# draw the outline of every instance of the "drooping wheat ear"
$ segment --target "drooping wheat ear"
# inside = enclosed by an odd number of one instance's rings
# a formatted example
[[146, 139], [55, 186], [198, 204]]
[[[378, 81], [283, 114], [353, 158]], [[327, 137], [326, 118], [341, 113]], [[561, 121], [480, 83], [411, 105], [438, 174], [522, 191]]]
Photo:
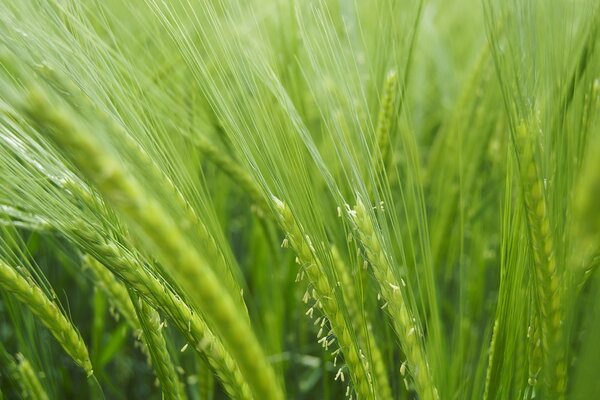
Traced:
[[340, 281], [340, 286], [343, 296], [344, 302], [348, 310], [353, 327], [361, 344], [360, 347], [365, 349], [368, 353], [372, 362], [375, 382], [374, 386], [379, 394], [379, 398], [383, 400], [390, 400], [393, 398], [388, 378], [386, 366], [372, 329], [371, 323], [366, 313], [361, 304], [359, 293], [345, 263], [334, 244], [331, 248], [332, 259], [336, 274]]
[[139, 319], [138, 319], [134, 305], [125, 286], [120, 282], [116, 278], [104, 265], [89, 255], [85, 254], [82, 259], [83, 267], [92, 271], [98, 285], [106, 294], [109, 300], [112, 304], [123, 317], [132, 329], [137, 330], [141, 328]]
[[374, 166], [377, 171], [382, 171], [387, 165], [390, 152], [391, 142], [391, 131], [396, 103], [396, 98], [398, 90], [398, 77], [396, 71], [392, 70], [388, 74], [385, 81], [378, 114], [375, 136], [377, 143], [376, 156]]
[[181, 231], [178, 226], [160, 204], [134, 180], [75, 115], [64, 108], [53, 105], [41, 89], [31, 87], [22, 106], [25, 113], [37, 127], [49, 137], [96, 187], [109, 203], [129, 218], [130, 223], [135, 224], [153, 244], [165, 267], [177, 282], [192, 298], [210, 322], [215, 333], [238, 364], [256, 398], [273, 399], [282, 399], [283, 395], [270, 365], [244, 313], [220, 282], [218, 277]]
[[[70, 104], [80, 108], [82, 104], [86, 104], [88, 109], [95, 112], [96, 116], [100, 121], [114, 136], [118, 137], [123, 147], [122, 151], [137, 160], [145, 172], [151, 176], [152, 181], [157, 183], [167, 190], [172, 196], [178, 209], [182, 211], [186, 221], [202, 242], [207, 253], [206, 258], [212, 260], [212, 265], [218, 272], [223, 282], [229, 290], [232, 297], [238, 300], [241, 308], [246, 307], [240, 294], [241, 290], [227, 265], [225, 258], [214, 238], [193, 207], [173, 181], [156, 163], [143, 147], [119, 124], [112, 118], [98, 110], [81, 89], [70, 80], [62, 76], [54, 69], [46, 65], [35, 68], [53, 84], [59, 85], [61, 89], [70, 94], [69, 99]], [[78, 196], [90, 206], [96, 204], [97, 200], [86, 188], [70, 180], [66, 180], [63, 186]]]
[[563, 398], [566, 387], [566, 364], [563, 346], [563, 313], [561, 307], [561, 287], [559, 273], [557, 269], [554, 247], [544, 188], [534, 154], [534, 148], [531, 136], [531, 129], [524, 123], [520, 123], [516, 129], [515, 141], [522, 191], [522, 196], [526, 213], [529, 240], [533, 254], [536, 297], [540, 317], [542, 352], [543, 363], [552, 371], [548, 371], [546, 382], [550, 389], [552, 398]]
[[35, 400], [48, 400], [49, 398], [45, 390], [39, 380], [38, 376], [29, 362], [20, 352], [16, 356], [18, 362], [16, 368], [19, 376], [18, 380], [23, 392], [25, 398]]
[[[162, 332], [163, 326], [159, 313], [147, 304], [141, 297], [137, 297], [138, 301], [134, 301], [135, 310], [141, 325], [146, 345], [150, 354], [153, 367], [162, 388], [163, 398], [171, 400], [177, 400], [185, 397], [183, 388], [175, 370], [174, 365], [169, 354], [166, 342]], [[132, 290], [131, 293], [132, 299], [136, 297]]]
[[[206, 252], [206, 259], [212, 260], [212, 267], [217, 270], [221, 278], [221, 282], [226, 286], [229, 291], [231, 296], [239, 302], [240, 307], [246, 311], [245, 304], [241, 295], [241, 290], [230, 269], [227, 265], [227, 262], [215, 239], [197, 213], [194, 208], [175, 184], [172, 179], [168, 176], [158, 167], [153, 159], [148, 154], [128, 133], [123, 131], [119, 137], [123, 140], [126, 153], [135, 155], [142, 163], [146, 172], [150, 174], [153, 180], [163, 185], [172, 195], [179, 210], [183, 210], [186, 221], [191, 224], [195, 233], [196, 233], [203, 244]], [[113, 129], [116, 133], [123, 130], [120, 127], [115, 124]]]
[[[310, 239], [303, 234], [290, 210], [281, 200], [274, 198], [274, 205], [279, 215], [280, 222], [283, 229], [287, 234], [287, 240], [296, 253], [298, 262], [303, 268], [301, 273], [305, 273], [313, 287], [315, 294], [316, 306], [321, 306], [322, 310], [330, 323], [332, 332], [337, 338], [340, 347], [342, 351], [359, 399], [373, 399], [375, 395], [373, 390], [371, 374], [369, 365], [361, 357], [364, 353], [355, 340], [355, 335], [349, 322], [336, 302], [336, 297], [319, 260], [315, 256]], [[323, 338], [319, 338], [321, 343], [328, 343], [327, 334]]]
[[28, 307], [31, 311], [49, 330], [66, 352], [72, 357], [74, 361], [84, 369], [88, 376], [93, 375], [93, 370], [86, 346], [83, 340], [75, 328], [71, 323], [64, 315], [57, 305], [51, 301], [37, 284], [25, 278], [14, 269], [2, 260], [0, 260], [0, 287], [6, 291], [12, 293], [14, 297]]
[[438, 392], [432, 377], [420, 336], [422, 331], [418, 323], [412, 314], [403, 292], [405, 284], [403, 281], [399, 282], [386, 255], [378, 231], [375, 227], [371, 218], [359, 197], [353, 210], [349, 209], [348, 214], [352, 223], [357, 231], [372, 269], [374, 276], [378, 283], [381, 295], [386, 302], [386, 308], [390, 316], [395, 330], [407, 359], [403, 372], [407, 369], [412, 374], [419, 397], [425, 400], [431, 400], [438, 399]]
[[176, 294], [156, 277], [145, 269], [138, 259], [121, 246], [108, 240], [95, 229], [91, 228], [84, 224], [74, 224], [78, 227], [70, 233], [87, 246], [86, 250], [93, 254], [99, 260], [115, 275], [149, 302], [160, 309], [168, 317], [178, 330], [186, 339], [193, 349], [206, 357], [208, 362], [222, 382], [222, 386], [231, 398], [246, 400], [253, 399], [249, 387], [237, 364], [223, 346], [221, 342], [206, 325], [203, 319], [195, 312]]
[[110, 270], [90, 255], [87, 254], [82, 257], [82, 268], [91, 270], [94, 276], [96, 285], [105, 293], [111, 304], [124, 319], [133, 330], [142, 343], [141, 350], [151, 361], [151, 355], [148, 351], [148, 348], [143, 338], [140, 337], [142, 332], [142, 327], [139, 320], [130, 294], [124, 284], [120, 282]]

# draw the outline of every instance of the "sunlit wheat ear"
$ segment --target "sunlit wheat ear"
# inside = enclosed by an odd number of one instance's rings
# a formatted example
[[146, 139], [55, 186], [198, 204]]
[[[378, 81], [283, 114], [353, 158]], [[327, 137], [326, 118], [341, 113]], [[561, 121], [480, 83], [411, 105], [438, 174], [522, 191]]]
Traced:
[[371, 361], [374, 380], [374, 386], [381, 400], [390, 400], [393, 398], [387, 374], [387, 369], [384, 360], [376, 339], [373, 334], [371, 321], [363, 307], [361, 299], [362, 294], [358, 291], [345, 263], [340, 254], [335, 244], [331, 249], [332, 262], [339, 280], [341, 291], [343, 295], [344, 303], [347, 309], [354, 330], [360, 343], [360, 347], [368, 356]]
[[84, 369], [88, 376], [93, 375], [93, 370], [86, 346], [83, 340], [75, 328], [56, 305], [53, 303], [35, 283], [26, 279], [13, 268], [0, 259], [0, 287], [4, 290], [10, 293], [18, 300], [28, 307], [31, 311], [49, 330], [66, 352], [72, 357], [74, 361]]
[[552, 395], [560, 398], [564, 396], [567, 376], [564, 350], [563, 313], [561, 302], [563, 284], [557, 267], [552, 230], [548, 214], [544, 188], [534, 154], [534, 149], [532, 141], [532, 128], [524, 123], [516, 127], [515, 143], [518, 159], [521, 184], [523, 191], [522, 196], [526, 213], [529, 239], [533, 255], [536, 293], [540, 316], [542, 355], [546, 371], [546, 384], [550, 389]]
[[33, 400], [48, 400], [49, 398], [47, 393], [41, 383], [37, 374], [30, 363], [21, 353], [16, 355], [17, 360], [17, 364], [16, 368], [19, 375], [19, 383], [24, 393], [24, 397]]
[[[221, 281], [227, 288], [233, 298], [239, 300], [240, 307], [246, 308], [240, 295], [241, 290], [232, 273], [219, 246], [205, 224], [201, 219], [195, 209], [175, 183], [157, 164], [148, 153], [134, 138], [126, 129], [109, 116], [99, 111], [90, 101], [80, 88], [48, 66], [37, 68], [51, 83], [58, 85], [61, 89], [70, 94], [68, 102], [74, 106], [85, 106], [117, 139], [122, 145], [121, 151], [139, 162], [145, 173], [149, 175], [154, 183], [163, 187], [171, 196], [178, 209], [182, 212], [186, 221], [193, 233], [197, 234], [204, 246], [206, 253], [206, 258], [212, 260], [212, 267], [221, 275]], [[67, 180], [67, 187], [82, 198], [93, 209], [94, 200], [84, 188]], [[237, 167], [241, 175], [241, 168]]]
[[[163, 335], [163, 325], [159, 314], [140, 297], [138, 297], [134, 304], [144, 337], [147, 348], [151, 356], [151, 361], [161, 386], [164, 399], [173, 400], [177, 400], [185, 397], [183, 389], [168, 351], [167, 344]], [[136, 297], [132, 290], [131, 296]]]
[[93, 254], [115, 275], [119, 277], [128, 287], [133, 289], [167, 315], [178, 330], [186, 339], [193, 349], [206, 357], [208, 362], [219, 378], [226, 392], [233, 398], [245, 400], [252, 398], [246, 379], [241, 373], [237, 364], [224, 348], [220, 339], [213, 334], [199, 314], [195, 312], [178, 296], [168, 287], [156, 277], [147, 271], [133, 255], [115, 243], [107, 239], [95, 230], [81, 223], [80, 228], [71, 233], [88, 246], [86, 250]]
[[40, 129], [44, 132], [65, 152], [84, 175], [93, 182], [108, 202], [129, 218], [153, 244], [162, 261], [176, 282], [182, 286], [211, 322], [215, 332], [238, 364], [254, 395], [267, 399], [279, 399], [283, 397], [273, 370], [267, 361], [263, 351], [243, 312], [219, 281], [218, 277], [207, 264], [206, 259], [197, 252], [168, 214], [152, 196], [145, 192], [138, 182], [129, 176], [117, 160], [112, 157], [77, 118], [66, 110], [53, 106], [42, 90], [34, 88], [29, 91], [23, 105], [24, 111]]
[[407, 302], [404, 293], [407, 289], [403, 281], [398, 281], [389, 262], [384, 250], [381, 239], [365, 206], [359, 198], [354, 209], [348, 209], [348, 215], [356, 230], [371, 266], [373, 274], [377, 281], [381, 295], [385, 301], [385, 308], [390, 316], [401, 346], [407, 358], [406, 370], [412, 375], [418, 395], [422, 398], [427, 400], [439, 398], [437, 389], [433, 381], [430, 369], [423, 346], [422, 331]]
[[[337, 338], [340, 349], [344, 353], [344, 358], [349, 370], [358, 398], [365, 399], [374, 399], [370, 366], [366, 365], [360, 355], [362, 351], [356, 341], [356, 335], [352, 330], [352, 325], [346, 318], [336, 301], [336, 296], [331, 287], [319, 261], [315, 256], [309, 238], [302, 233], [301, 229], [297, 224], [289, 208], [279, 199], [273, 198], [274, 206], [279, 216], [281, 226], [287, 234], [286, 240], [297, 255], [297, 260], [301, 267], [300, 275], [306, 274], [316, 294], [312, 296], [315, 303], [306, 314], [312, 318], [314, 307], [321, 308], [331, 325], [332, 332]], [[319, 332], [326, 334], [319, 338], [319, 343], [324, 343], [326, 350], [329, 346], [328, 332]], [[310, 299], [308, 290], [305, 299], [307, 303]], [[338, 377], [344, 377], [340, 370]]]

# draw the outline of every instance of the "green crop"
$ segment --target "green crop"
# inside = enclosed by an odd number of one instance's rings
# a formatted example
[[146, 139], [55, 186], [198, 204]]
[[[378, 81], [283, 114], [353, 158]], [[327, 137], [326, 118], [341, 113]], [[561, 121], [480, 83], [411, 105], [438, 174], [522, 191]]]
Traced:
[[589, 399], [599, 394], [600, 235], [600, 6], [597, 1], [489, 0], [363, 0], [139, 0], [0, 0], [0, 398], [233, 399], [279, 400], [288, 399]]

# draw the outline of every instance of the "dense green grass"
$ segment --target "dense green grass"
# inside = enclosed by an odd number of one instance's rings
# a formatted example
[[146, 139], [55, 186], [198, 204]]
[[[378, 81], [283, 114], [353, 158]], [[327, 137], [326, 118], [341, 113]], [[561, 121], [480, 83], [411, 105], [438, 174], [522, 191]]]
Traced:
[[600, 323], [600, 121], [600, 6], [595, 0], [471, 0], [445, 1], [347, 0], [139, 0], [0, 0], [0, 393], [6, 398], [327, 399], [589, 399], [599, 395]]

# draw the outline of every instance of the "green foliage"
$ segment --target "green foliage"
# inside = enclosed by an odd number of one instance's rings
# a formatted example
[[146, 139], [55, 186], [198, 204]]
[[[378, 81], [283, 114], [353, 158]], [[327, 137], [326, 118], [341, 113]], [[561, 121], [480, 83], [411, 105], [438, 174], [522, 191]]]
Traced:
[[429, 1], [359, 0], [185, 0], [128, 2], [119, 0], [0, 0], [0, 322], [0, 386], [3, 397], [96, 398], [382, 399], [585, 399], [597, 392], [600, 237], [600, 118], [600, 7], [596, 1], [490, 0]]

